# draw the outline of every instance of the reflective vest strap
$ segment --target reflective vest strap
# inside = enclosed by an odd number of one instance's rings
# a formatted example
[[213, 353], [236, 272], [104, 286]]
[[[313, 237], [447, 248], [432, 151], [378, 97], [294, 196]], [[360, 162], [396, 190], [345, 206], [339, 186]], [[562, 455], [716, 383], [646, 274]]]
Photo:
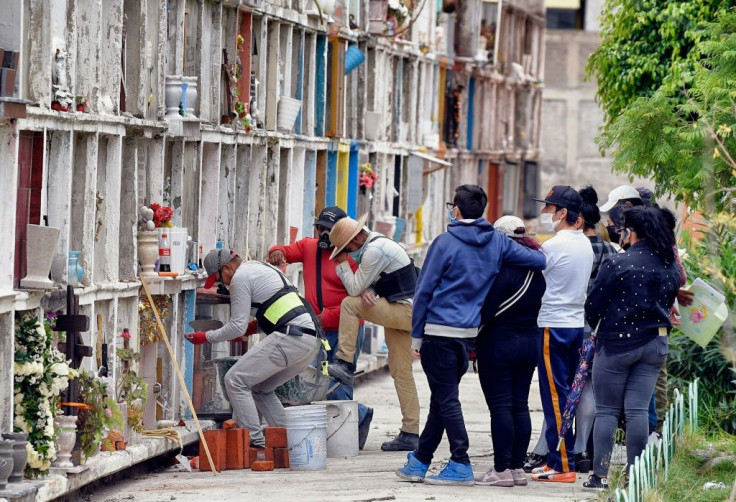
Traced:
[[277, 325], [282, 318], [292, 310], [298, 307], [303, 307], [303, 303], [298, 293], [292, 291], [280, 297], [268, 307], [264, 313], [264, 317], [273, 325]]

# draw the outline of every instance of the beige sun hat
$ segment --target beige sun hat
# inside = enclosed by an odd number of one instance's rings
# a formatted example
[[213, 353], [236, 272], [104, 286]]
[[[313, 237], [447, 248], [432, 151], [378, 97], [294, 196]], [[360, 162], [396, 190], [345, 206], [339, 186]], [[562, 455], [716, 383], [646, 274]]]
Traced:
[[363, 228], [368, 217], [368, 212], [359, 217], [357, 221], [349, 217], [345, 217], [337, 221], [332, 228], [329, 235], [330, 241], [334, 247], [330, 259], [334, 259], [345, 247], [350, 241], [358, 235]]

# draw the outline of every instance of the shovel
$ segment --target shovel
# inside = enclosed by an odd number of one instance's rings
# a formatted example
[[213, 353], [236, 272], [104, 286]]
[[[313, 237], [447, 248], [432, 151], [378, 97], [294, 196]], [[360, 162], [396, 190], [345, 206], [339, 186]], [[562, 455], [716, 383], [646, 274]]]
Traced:
[[189, 322], [190, 327], [196, 331], [206, 331], [219, 329], [223, 326], [222, 322], [218, 320], [206, 319], [199, 319]]

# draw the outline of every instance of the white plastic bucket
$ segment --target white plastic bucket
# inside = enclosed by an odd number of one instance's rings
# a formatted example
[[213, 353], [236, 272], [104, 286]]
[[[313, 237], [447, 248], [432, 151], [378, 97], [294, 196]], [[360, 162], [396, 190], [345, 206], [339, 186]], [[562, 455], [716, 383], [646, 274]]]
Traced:
[[170, 228], [159, 228], [159, 240], [162, 233], [167, 233], [170, 246], [171, 266], [171, 272], [175, 272], [181, 275], [186, 272], [187, 239], [188, 237], [187, 228], [174, 227]]
[[301, 100], [296, 99], [285, 96], [281, 96], [279, 99], [278, 106], [277, 125], [279, 129], [290, 132], [294, 127], [298, 115], [301, 108]]
[[322, 405], [291, 406], [285, 409], [286, 417], [287, 438], [290, 466], [291, 470], [309, 471], [325, 469], [327, 456], [326, 431], [326, 407]]
[[359, 422], [358, 417], [358, 405], [357, 401], [351, 400], [336, 400], [332, 401], [320, 401], [312, 404], [324, 405], [326, 408], [327, 422], [327, 458], [352, 457], [359, 455], [358, 426]]

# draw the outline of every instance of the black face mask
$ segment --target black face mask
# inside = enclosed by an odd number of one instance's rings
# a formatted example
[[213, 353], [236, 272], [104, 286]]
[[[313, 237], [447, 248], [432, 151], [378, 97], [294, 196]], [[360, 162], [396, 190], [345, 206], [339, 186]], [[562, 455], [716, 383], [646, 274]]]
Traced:
[[621, 239], [621, 235], [618, 231], [617, 227], [614, 225], [607, 225], [606, 228], [608, 232], [609, 236], [611, 242], [619, 243]]
[[318, 247], [323, 250], [327, 250], [331, 248], [332, 246], [331, 241], [330, 243], [329, 236], [330, 232], [329, 231], [325, 231], [320, 234], [318, 241]]

